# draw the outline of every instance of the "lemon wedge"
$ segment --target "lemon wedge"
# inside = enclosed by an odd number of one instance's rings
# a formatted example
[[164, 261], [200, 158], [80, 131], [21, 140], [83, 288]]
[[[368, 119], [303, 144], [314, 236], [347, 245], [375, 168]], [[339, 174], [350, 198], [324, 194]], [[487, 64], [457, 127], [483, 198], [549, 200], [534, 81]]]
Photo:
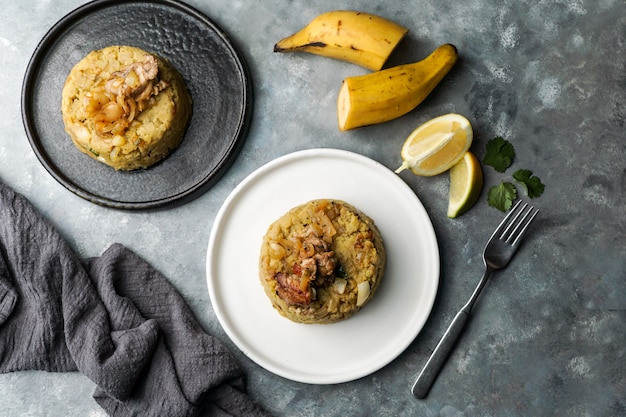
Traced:
[[400, 153], [404, 163], [394, 172], [398, 173], [409, 168], [415, 174], [421, 176], [434, 176], [446, 171], [461, 160], [470, 147], [473, 139], [473, 131], [469, 120], [462, 115], [451, 113], [431, 119], [418, 127], [407, 137]]
[[450, 170], [449, 204], [447, 214], [448, 218], [455, 218], [466, 212], [475, 204], [479, 197], [483, 186], [483, 173], [479, 160], [469, 151], [464, 154], [462, 159], [453, 166]]

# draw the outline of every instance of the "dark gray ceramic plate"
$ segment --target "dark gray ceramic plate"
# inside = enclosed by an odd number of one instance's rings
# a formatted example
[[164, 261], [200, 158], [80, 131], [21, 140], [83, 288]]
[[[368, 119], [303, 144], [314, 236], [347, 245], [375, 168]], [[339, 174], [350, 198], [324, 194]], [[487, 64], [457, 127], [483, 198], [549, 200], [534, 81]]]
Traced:
[[[52, 27], [37, 47], [28, 65], [22, 90], [22, 113], [25, 128], [34, 152], [51, 175], [72, 192], [94, 203], [122, 209], [145, 209], [183, 203], [208, 190], [232, 163], [247, 133], [252, 111], [251, 82], [245, 62], [228, 35], [204, 14], [180, 2], [168, 0], [145, 1], [99, 0], [87, 4], [71, 12]], [[91, 51], [115, 44], [132, 45], [156, 54], [170, 61], [184, 77], [193, 99], [193, 114], [182, 144], [167, 158], [146, 170], [119, 172], [77, 151], [64, 129], [60, 108], [62, 89], [66, 78], [73, 66]]]

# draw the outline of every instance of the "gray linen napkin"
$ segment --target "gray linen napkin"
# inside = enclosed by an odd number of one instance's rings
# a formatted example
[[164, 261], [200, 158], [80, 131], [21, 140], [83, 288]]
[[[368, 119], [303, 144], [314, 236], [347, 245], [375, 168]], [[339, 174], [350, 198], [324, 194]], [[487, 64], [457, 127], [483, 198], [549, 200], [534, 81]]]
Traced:
[[187, 416], [268, 416], [245, 394], [244, 373], [232, 356], [219, 341], [204, 332], [176, 290], [162, 275], [136, 254], [120, 244], [114, 244], [99, 257], [85, 260], [78, 259], [58, 231], [21, 195], [0, 182], [0, 373], [24, 370], [41, 370], [58, 372], [81, 371], [97, 385], [94, 398], [110, 416], [174, 417]]

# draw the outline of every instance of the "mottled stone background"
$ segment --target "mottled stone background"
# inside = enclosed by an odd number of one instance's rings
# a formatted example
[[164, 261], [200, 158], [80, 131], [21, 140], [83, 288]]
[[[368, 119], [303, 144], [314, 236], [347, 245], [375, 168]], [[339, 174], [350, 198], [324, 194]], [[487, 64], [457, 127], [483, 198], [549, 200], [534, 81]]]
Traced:
[[[46, 172], [29, 146], [21, 121], [20, 91], [26, 65], [39, 40], [56, 21], [85, 2], [78, 0], [4, 1], [0, 11], [0, 179], [27, 196], [63, 232], [80, 256], [98, 255], [113, 242], [123, 242], [158, 267], [178, 288], [206, 328], [230, 347], [248, 371], [250, 394], [277, 416], [303, 417], [316, 416], [626, 416], [626, 184], [625, 87], [626, 3], [622, 0], [452, 0], [318, 1], [188, 0], [232, 35], [248, 62], [254, 83], [255, 107], [250, 134], [234, 165], [212, 190], [182, 207], [147, 213], [128, 212], [98, 207], [71, 194]], [[529, 168], [542, 179], [547, 190], [534, 202], [542, 211], [525, 244], [507, 271], [495, 275], [483, 294], [464, 335], [426, 400], [413, 399], [408, 389], [457, 309], [466, 301], [482, 272], [479, 254], [501, 213], [486, 204], [486, 190], [473, 210], [456, 220], [446, 218], [448, 175], [421, 179], [407, 172], [401, 175], [422, 200], [432, 220], [441, 250], [441, 282], [433, 313], [422, 332], [402, 355], [381, 370], [357, 381], [331, 386], [310, 386], [274, 376], [246, 358], [223, 333], [209, 302], [204, 268], [207, 243], [217, 210], [236, 185], [257, 167], [288, 152], [315, 147], [341, 148], [362, 153], [393, 169], [400, 164], [399, 150], [406, 136], [421, 122], [450, 111], [464, 114], [471, 120], [476, 135], [471, 149], [481, 158], [488, 140], [499, 134], [514, 143], [517, 154], [513, 167], [502, 175], [485, 166], [486, 188], [509, 180], [514, 169]], [[343, 77], [367, 72], [353, 65], [306, 54], [277, 55], [272, 52], [273, 44], [323, 11], [342, 8], [378, 13], [410, 28], [410, 34], [390, 60], [392, 65], [421, 59], [441, 43], [455, 43], [460, 53], [460, 62], [416, 112], [386, 124], [342, 133], [336, 127], [335, 98]], [[92, 398], [93, 384], [81, 374], [20, 373], [0, 375], [0, 416], [104, 416]]]

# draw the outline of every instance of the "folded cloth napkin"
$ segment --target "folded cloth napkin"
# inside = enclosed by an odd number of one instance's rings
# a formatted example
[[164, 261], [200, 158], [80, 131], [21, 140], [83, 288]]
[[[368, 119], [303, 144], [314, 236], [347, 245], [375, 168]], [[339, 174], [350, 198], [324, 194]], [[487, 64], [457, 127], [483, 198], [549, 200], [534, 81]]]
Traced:
[[217, 340], [204, 332], [181, 297], [167, 279], [136, 254], [120, 244], [114, 244], [99, 257], [80, 261], [59, 233], [25, 198], [0, 182], [0, 373], [24, 370], [40, 370], [60, 372], [80, 371], [96, 384], [95, 399], [110, 416], [174, 417], [186, 416], [269, 416], [245, 394], [244, 373], [227, 349]]

